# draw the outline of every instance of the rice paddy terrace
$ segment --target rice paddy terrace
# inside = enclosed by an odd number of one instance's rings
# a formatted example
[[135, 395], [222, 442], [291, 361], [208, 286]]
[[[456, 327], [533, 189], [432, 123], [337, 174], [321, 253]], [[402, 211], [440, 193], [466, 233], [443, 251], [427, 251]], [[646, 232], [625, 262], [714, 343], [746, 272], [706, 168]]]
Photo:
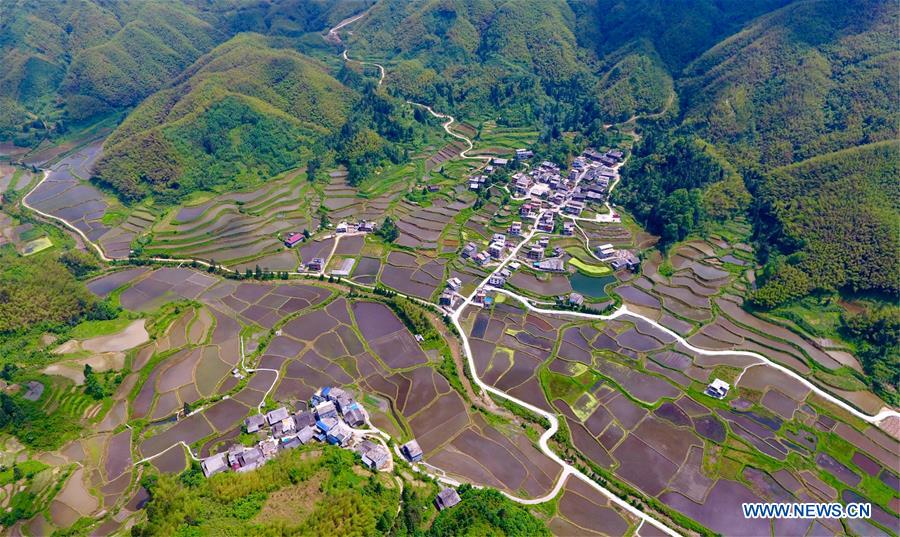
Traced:
[[[871, 415], [884, 404], [864, 387], [830, 386], [837, 368], [861, 369], [847, 349], [807, 334], [799, 327], [757, 317], [742, 308], [743, 296], [753, 284], [753, 255], [741, 227], [675, 246], [665, 258], [651, 249], [657, 240], [624, 216], [621, 223], [578, 220], [574, 235], [540, 234], [563, 263], [563, 270], [548, 272], [525, 263], [509, 277], [504, 290], [540, 306], [572, 293], [574, 277], [601, 278], [600, 291], [584, 298], [595, 311], [622, 305], [685, 338], [690, 348], [643, 318], [625, 315], [611, 321], [574, 320], [566, 315], [526, 311], [516, 299], [499, 293], [494, 308], [468, 307], [461, 316], [480, 380], [560, 418], [563, 428], [552, 440], [553, 449], [617, 492], [675, 520], [685, 516], [714, 531], [728, 534], [841, 533], [849, 529], [831, 522], [746, 523], [738, 504], [753, 501], [872, 501], [874, 519], [852, 522], [849, 530], [862, 534], [892, 533], [900, 496], [896, 439], [828, 402], [792, 377], [737, 351], [760, 353]], [[80, 516], [105, 516], [104, 527], [119, 528], [147, 499], [139, 484], [143, 460], [162, 472], [181, 472], [193, 457], [204, 457], [240, 439], [242, 420], [262, 406], [304, 401], [321, 385], [344, 385], [360, 393], [375, 425], [401, 442], [416, 437], [431, 471], [454, 480], [495, 487], [523, 500], [548, 499], [542, 515], [556, 534], [628, 535], [642, 521], [569, 473], [560, 481], [561, 467], [535, 446], [536, 433], [479, 409], [441, 373], [442, 356], [420, 344], [390, 308], [374, 299], [347, 298], [344, 287], [305, 280], [276, 283], [237, 281], [186, 268], [135, 267], [113, 272], [89, 282], [89, 289], [147, 317], [150, 341], [92, 363], [125, 371], [125, 379], [109, 402], [98, 406], [65, 381], [51, 385], [45, 404], [78, 417], [92, 433], [43, 458], [60, 472], [76, 461], [84, 470], [57, 476], [75, 490], [52, 501], [50, 516], [31, 520], [31, 533], [70, 526]], [[507, 233], [523, 205], [495, 185], [480, 204], [458, 177], [477, 164], [449, 159], [418, 180], [413, 168], [407, 181], [386, 189], [384, 179], [351, 188], [341, 170], [330, 173], [327, 183], [309, 183], [299, 170], [252, 190], [211, 196], [159, 214], [151, 207], [136, 208], [114, 220], [115, 203], [62, 205], [70, 192], [97, 199], [98, 191], [78, 174], [93, 153], [84, 150], [63, 160], [27, 199], [36, 209], [67, 220], [110, 253], [140, 245], [145, 256], [213, 260], [239, 272], [255, 266], [295, 273], [315, 257], [326, 258], [326, 273], [352, 258], [351, 283], [385, 288], [433, 304], [450, 278], [459, 278], [466, 297], [494, 270], [458, 255], [468, 242], [485, 249], [495, 233]], [[326, 228], [294, 249], [285, 249], [278, 238], [287, 231], [316, 230], [323, 215], [338, 220], [394, 218], [400, 235], [393, 244], [368, 235], [338, 236]], [[610, 270], [593, 252], [600, 243], [648, 253], [638, 273]], [[734, 385], [726, 401], [703, 395], [706, 384], [716, 377]], [[77, 383], [78, 359], [45, 372]], [[71, 499], [83, 492], [93, 499], [88, 504]], [[715, 356], [695, 352], [696, 348], [722, 352]], [[524, 239], [509, 235], [512, 247]]]
[[[205, 457], [239, 439], [243, 419], [262, 405], [303, 402], [322, 385], [347, 386], [360, 393], [374, 425], [391, 434], [398, 443], [415, 437], [425, 453], [425, 462], [446, 477], [497, 488], [519, 497], [538, 498], [551, 494], [560, 476], [560, 466], [540, 452], [523, 427], [474, 409], [438, 370], [442, 356], [418, 343], [411, 332], [389, 307], [373, 298], [348, 301], [338, 287], [311, 283], [252, 283], [227, 280], [189, 269], [167, 268], [152, 270], [141, 268], [114, 272], [91, 281], [90, 289], [103, 297], [112, 294], [129, 310], [147, 313], [149, 321], [142, 336], [132, 328], [123, 334], [84, 342], [68, 342], [65, 351], [88, 348], [122, 353], [125, 378], [108, 404], [71, 410], [82, 413], [89, 432], [57, 451], [43, 455], [44, 463], [64, 470], [74, 463], [79, 469], [66, 477], [63, 492], [53, 499], [49, 512], [30, 521], [27, 532], [38, 533], [71, 526], [80, 516], [103, 518], [102, 527], [111, 530], [124, 524], [148, 498], [138, 482], [146, 472], [142, 459], [161, 472], [181, 472], [193, 457]], [[608, 499], [571, 478], [563, 486], [558, 506], [548, 520], [557, 528], [587, 527], [606, 534], [625, 535], [639, 523], [632, 515], [610, 505]], [[45, 404], [52, 406], [80, 400], [52, 390]], [[194, 409], [188, 417], [181, 412], [186, 403]], [[246, 377], [240, 378], [231, 372], [237, 367]]]
[[[560, 270], [542, 270], [521, 257], [492, 308], [466, 306], [459, 318], [471, 348], [476, 378], [512, 397], [559, 417], [561, 427], [549, 446], [593, 480], [673, 525], [736, 535], [826, 534], [895, 535], [900, 502], [896, 438], [828, 401], [805, 384], [745, 353], [761, 354], [868, 415], [877, 414], [885, 404], [862, 385], [848, 385], [841, 371], [862, 369], [857, 359], [838, 343], [811, 335], [794, 322], [755, 316], [741, 306], [754, 281], [754, 256], [740, 224], [704, 239], [692, 239], [672, 247], [664, 257], [652, 248], [657, 241], [622, 213], [621, 222], [601, 222], [588, 212], [571, 235], [543, 233], [547, 253], [561, 260]], [[348, 287], [306, 280], [272, 283], [233, 280], [187, 268], [132, 267], [110, 272], [88, 283], [90, 290], [141, 316], [147, 339], [129, 339], [125, 347], [88, 353], [65, 353], [43, 372], [52, 380], [39, 404], [72, 419], [88, 432], [58, 451], [39, 456], [47, 511], [16, 527], [33, 536], [72, 526], [82, 517], [102, 518], [98, 535], [124, 527], [149, 498], [139, 482], [150, 464], [159, 472], [174, 473], [240, 439], [242, 419], [263, 407], [304, 402], [321, 385], [347, 386], [359, 394], [375, 425], [399, 443], [415, 437], [424, 451], [427, 469], [447, 479], [494, 487], [522, 501], [542, 504], [534, 509], [557, 535], [645, 535], [657, 530], [563, 467], [538, 447], [543, 425], [499, 416], [455, 386], [438, 348], [421, 342], [380, 298], [347, 295]], [[470, 242], [483, 251], [498, 233], [506, 234], [509, 247], [518, 247], [524, 238], [508, 233], [523, 204], [499, 184], [478, 196], [465, 181], [485, 163], [457, 157], [467, 144], [441, 134], [405, 164], [380, 170], [360, 185], [350, 186], [343, 170], [332, 170], [323, 181], [311, 182], [297, 169], [245, 191], [197, 195], [178, 207], [164, 208], [146, 204], [127, 209], [85, 179], [100, 150], [99, 142], [83, 146], [52, 165], [43, 181], [36, 175], [0, 169], [0, 183], [27, 193], [27, 207], [65, 223], [109, 257], [212, 261], [238, 273], [256, 267], [298, 275], [313, 258], [325, 258], [325, 275], [352, 260], [348, 281], [368, 288], [379, 287], [434, 305], [451, 277], [461, 280], [460, 296], [470, 296], [498, 264], [480, 265], [459, 255]], [[872, 520], [751, 522], [742, 518], [741, 502], [864, 501], [873, 503]], [[475, 154], [504, 156], [534, 140], [536, 132], [486, 123], [478, 128], [456, 123], [452, 128], [473, 140]], [[545, 308], [585, 288], [584, 305], [598, 312], [626, 306], [631, 313], [607, 321], [529, 310], [520, 301]], [[392, 244], [368, 234], [338, 235], [322, 221], [382, 220], [388, 215], [395, 221], [399, 235]], [[112, 397], [98, 404], [79, 389], [85, 362], [99, 371], [121, 371], [124, 378]], [[595, 248], [603, 243], [646, 254], [638, 272], [612, 270], [598, 259]], [[705, 385], [718, 377], [734, 386], [724, 401], [704, 396]], [[312, 236], [294, 249], [284, 248], [281, 237], [306, 229]], [[445, 342], [459, 353], [456, 339]]]

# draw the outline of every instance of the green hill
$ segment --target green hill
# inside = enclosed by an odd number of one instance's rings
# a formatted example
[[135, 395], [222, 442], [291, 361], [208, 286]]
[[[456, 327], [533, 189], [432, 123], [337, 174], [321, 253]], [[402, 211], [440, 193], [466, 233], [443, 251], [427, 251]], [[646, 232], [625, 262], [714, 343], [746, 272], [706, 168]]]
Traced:
[[900, 187], [897, 178], [900, 173], [900, 150], [895, 141], [886, 141], [832, 153], [773, 170], [766, 178], [756, 194], [763, 216], [758, 229], [776, 231], [767, 240], [777, 246], [788, 259], [774, 258], [770, 277], [754, 296], [754, 301], [763, 306], [773, 306], [816, 289], [884, 292], [895, 296], [900, 290], [900, 268], [896, 255], [900, 247], [896, 225], [900, 218]]
[[580, 75], [591, 76], [584, 64], [574, 31], [575, 15], [566, 2], [538, 0], [463, 0], [452, 2], [386, 0], [378, 3], [354, 30], [350, 46], [353, 57], [389, 58], [392, 63], [391, 82], [405, 95], [447, 109], [455, 110], [465, 117], [477, 118], [493, 115], [499, 110], [511, 116], [510, 121], [534, 120], [533, 107], [572, 83]]
[[897, 98], [897, 81], [900, 77], [900, 52], [897, 47], [898, 4], [869, 0], [810, 0], [791, 4], [784, 8], [759, 18], [744, 29], [715, 46], [690, 65], [680, 86], [686, 123], [703, 137], [726, 148], [730, 157], [739, 162], [761, 162], [768, 165], [783, 165], [848, 147], [898, 137], [897, 119], [900, 106]]
[[165, 197], [174, 197], [199, 189], [208, 189], [228, 184], [247, 185], [294, 167], [311, 156], [311, 148], [320, 139], [339, 130], [347, 119], [349, 108], [356, 98], [353, 92], [326, 73], [320, 64], [293, 51], [271, 48], [266, 38], [253, 34], [243, 34], [228, 41], [200, 59], [180, 76], [172, 87], [156, 93], [142, 103], [106, 141], [104, 155], [94, 170], [98, 178], [112, 186], [126, 199], [138, 199], [151, 193]]
[[[167, 85], [198, 58], [237, 33], [251, 31], [298, 41], [311, 32], [318, 32], [371, 4], [371, 0], [276, 0], [264, 2], [253, 0], [64, 0], [56, 2], [16, 1], [0, 2], [0, 91], [5, 102], [0, 109], [0, 141], [12, 140], [23, 146], [35, 145], [45, 138], [54, 138], [110, 113], [133, 107], [151, 94]], [[316, 47], [324, 45], [319, 35], [312, 35]]]

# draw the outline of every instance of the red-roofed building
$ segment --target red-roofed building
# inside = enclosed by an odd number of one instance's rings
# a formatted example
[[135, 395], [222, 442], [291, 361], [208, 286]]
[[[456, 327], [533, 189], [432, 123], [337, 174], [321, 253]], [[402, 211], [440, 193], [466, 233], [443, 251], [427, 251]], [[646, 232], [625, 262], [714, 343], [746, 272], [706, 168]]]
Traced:
[[292, 248], [303, 240], [303, 235], [300, 233], [292, 232], [285, 236], [284, 243], [286, 247]]

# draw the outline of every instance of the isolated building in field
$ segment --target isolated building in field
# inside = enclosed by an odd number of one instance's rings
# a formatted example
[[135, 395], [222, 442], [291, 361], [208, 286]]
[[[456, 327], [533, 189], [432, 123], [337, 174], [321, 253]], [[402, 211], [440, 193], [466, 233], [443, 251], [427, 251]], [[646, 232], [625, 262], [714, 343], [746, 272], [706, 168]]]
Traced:
[[291, 248], [302, 242], [304, 237], [301, 233], [292, 232], [285, 236], [284, 241], [283, 241], [286, 247]]
[[726, 396], [730, 388], [730, 385], [718, 378], [715, 378], [712, 383], [708, 385], [705, 391], [706, 394], [717, 399], [724, 399]]

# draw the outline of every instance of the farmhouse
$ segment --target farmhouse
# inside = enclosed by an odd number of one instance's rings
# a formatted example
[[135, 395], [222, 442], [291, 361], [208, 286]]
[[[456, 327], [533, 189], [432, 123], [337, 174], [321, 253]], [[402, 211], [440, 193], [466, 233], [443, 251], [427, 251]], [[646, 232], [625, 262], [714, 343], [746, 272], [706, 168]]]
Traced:
[[539, 261], [543, 259], [544, 252], [543, 248], [537, 245], [532, 245], [529, 250], [527, 254], [528, 259]]
[[519, 236], [522, 232], [522, 222], [518, 221], [514, 221], [516, 222], [512, 222], [509, 228], [509, 233], [514, 236]]
[[448, 487], [439, 492], [435, 499], [436, 506], [440, 511], [457, 505], [461, 500], [456, 490]]
[[506, 278], [499, 274], [492, 274], [488, 280], [488, 284], [495, 287], [502, 287], [506, 282]]
[[465, 259], [469, 258], [475, 255], [477, 248], [476, 244], [473, 242], [469, 242], [464, 248], [461, 255]]
[[413, 439], [408, 442], [401, 447], [401, 451], [406, 458], [411, 462], [417, 462], [423, 459], [423, 453], [417, 441]]
[[365, 424], [365, 414], [357, 402], [353, 402], [348, 409], [343, 414], [344, 420], [352, 427], [358, 427]]
[[316, 415], [320, 421], [325, 418], [337, 418], [337, 410], [333, 401], [323, 401], [315, 406]]
[[453, 294], [449, 291], [445, 291], [440, 294], [439, 300], [439, 305], [444, 306], [452, 306], [453, 300]]
[[381, 445], [364, 439], [356, 448], [357, 453], [361, 455], [362, 461], [366, 466], [372, 469], [379, 470], [387, 466], [391, 459], [389, 451]]
[[563, 223], [562, 235], [570, 236], [574, 234], [574, 223], [570, 221], [567, 221]]
[[457, 277], [453, 277], [447, 280], [447, 288], [454, 291], [458, 291], [462, 285], [462, 281]]
[[507, 160], [509, 159], [496, 157], [491, 160], [491, 163], [495, 166], [507, 166], [509, 161]]
[[705, 391], [706, 394], [717, 399], [724, 399], [726, 396], [730, 388], [730, 385], [718, 378], [715, 378], [712, 383], [708, 385]]
[[307, 268], [309, 270], [318, 272], [323, 270], [325, 265], [325, 261], [323, 258], [317, 257], [314, 258], [308, 263]]
[[304, 236], [300, 233], [292, 232], [285, 236], [284, 241], [283, 241], [286, 247], [291, 248], [303, 241]]
[[569, 294], [568, 299], [568, 304], [576, 306], [580, 306], [584, 303], [584, 298], [581, 294], [574, 292]]
[[524, 149], [515, 149], [515, 156], [517, 160], [526, 160], [532, 158], [534, 155], [533, 151], [529, 150], [522, 148]]

